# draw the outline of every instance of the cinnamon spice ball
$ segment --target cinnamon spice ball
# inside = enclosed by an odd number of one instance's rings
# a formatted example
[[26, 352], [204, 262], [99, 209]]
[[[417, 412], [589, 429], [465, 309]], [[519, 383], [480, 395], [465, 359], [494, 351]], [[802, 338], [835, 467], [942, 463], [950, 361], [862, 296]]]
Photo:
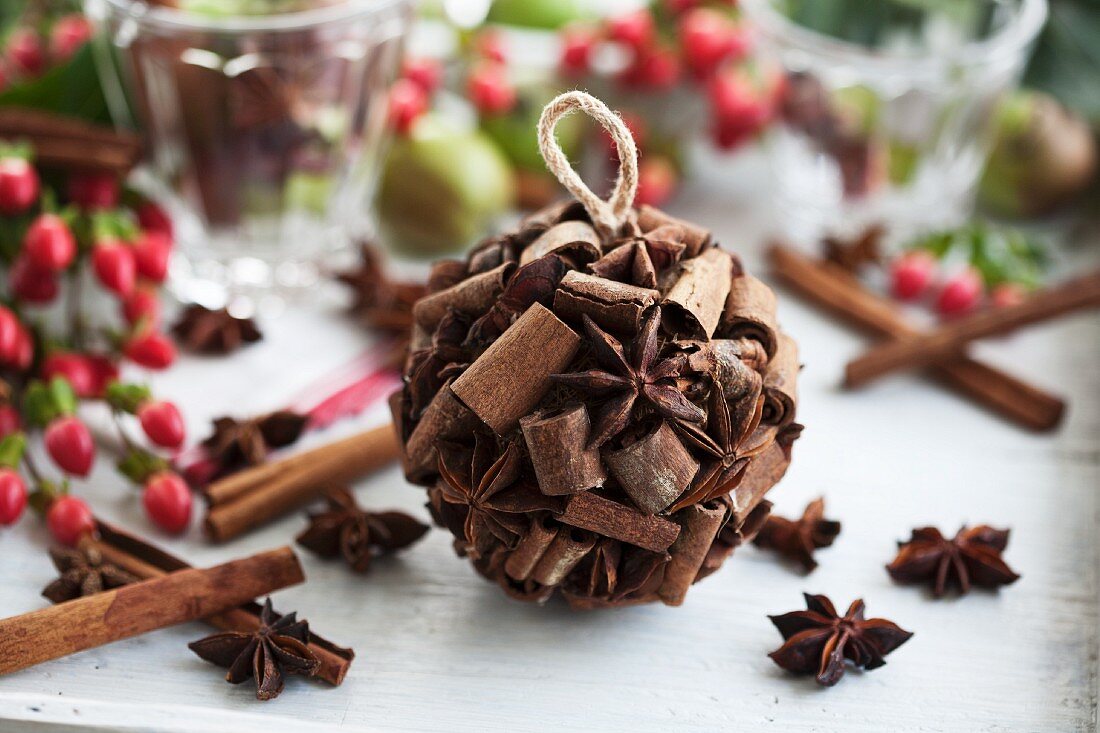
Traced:
[[739, 258], [716, 245], [707, 230], [644, 205], [616, 233], [601, 235], [583, 206], [569, 201], [530, 215], [517, 231], [482, 242], [464, 261], [441, 261], [434, 266], [427, 295], [415, 304], [412, 342], [404, 373], [404, 387], [391, 404], [404, 448], [404, 469], [409, 481], [426, 487], [433, 520], [453, 533], [455, 551], [514, 598], [543, 602], [558, 590], [573, 607], [592, 608], [658, 601], [679, 606], [691, 584], [715, 571], [734, 549], [756, 535], [770, 509], [765, 496], [786, 472], [800, 427], [796, 422], [797, 344], [776, 326], [774, 293], [742, 268]]

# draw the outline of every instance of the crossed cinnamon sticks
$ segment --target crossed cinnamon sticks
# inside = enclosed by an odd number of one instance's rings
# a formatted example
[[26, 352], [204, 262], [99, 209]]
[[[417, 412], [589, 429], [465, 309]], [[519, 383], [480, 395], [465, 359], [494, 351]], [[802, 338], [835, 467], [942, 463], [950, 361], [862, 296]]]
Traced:
[[[900, 343], [908, 344], [922, 336], [891, 301], [868, 290], [853, 275], [831, 263], [815, 260], [786, 247], [775, 245], [768, 252], [773, 275], [805, 297], [862, 328]], [[930, 374], [938, 381], [996, 413], [1028, 429], [1039, 431], [1051, 430], [1060, 423], [1065, 407], [1064, 401], [999, 369], [961, 353], [951, 354], [953, 347], [948, 347], [948, 358], [940, 358], [929, 363]], [[998, 319], [1004, 318], [1006, 309]]]

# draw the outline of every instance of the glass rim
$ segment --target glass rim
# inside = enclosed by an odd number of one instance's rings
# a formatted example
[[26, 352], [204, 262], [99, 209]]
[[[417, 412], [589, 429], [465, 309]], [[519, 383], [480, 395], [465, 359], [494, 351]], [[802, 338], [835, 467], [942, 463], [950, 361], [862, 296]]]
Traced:
[[152, 6], [143, 0], [99, 0], [115, 10], [140, 23], [159, 27], [165, 29], [219, 33], [262, 32], [291, 32], [348, 21], [360, 17], [368, 17], [396, 8], [410, 5], [411, 0], [344, 0], [338, 4], [325, 7], [292, 12], [255, 16], [210, 17], [163, 6]]
[[949, 53], [917, 55], [877, 50], [832, 37], [793, 22], [774, 7], [773, 0], [741, 0], [740, 7], [759, 30], [773, 37], [787, 39], [806, 51], [879, 69], [905, 73], [911, 75], [942, 70], [945, 65], [983, 66], [995, 62], [1007, 55], [1022, 55], [1044, 26], [1049, 12], [1048, 0], [1016, 0], [1019, 8], [1014, 18], [989, 37], [968, 42], [955, 51]]

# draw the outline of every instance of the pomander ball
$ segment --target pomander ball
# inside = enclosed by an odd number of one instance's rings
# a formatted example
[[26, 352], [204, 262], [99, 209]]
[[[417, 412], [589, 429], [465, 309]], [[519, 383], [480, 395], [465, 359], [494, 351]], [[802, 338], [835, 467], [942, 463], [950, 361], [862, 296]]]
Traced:
[[[434, 522], [453, 533], [455, 551], [514, 598], [542, 602], [558, 591], [573, 607], [594, 608], [660, 601], [680, 605], [690, 585], [717, 570], [735, 548], [754, 537], [770, 510], [766, 495], [785, 473], [801, 427], [796, 421], [797, 344], [777, 327], [773, 291], [744, 270], [737, 256], [719, 246], [704, 228], [649, 207], [633, 208], [637, 152], [620, 118], [590, 96], [572, 91], [549, 103], [540, 122], [540, 143], [549, 167], [576, 198], [528, 216], [516, 231], [481, 242], [464, 261], [440, 261], [432, 268], [428, 294], [415, 305], [412, 341], [404, 372], [404, 387], [391, 399], [407, 479], [426, 488]], [[624, 164], [611, 199], [603, 202], [582, 184], [552, 139], [557, 119], [579, 109], [595, 117], [615, 138]]]

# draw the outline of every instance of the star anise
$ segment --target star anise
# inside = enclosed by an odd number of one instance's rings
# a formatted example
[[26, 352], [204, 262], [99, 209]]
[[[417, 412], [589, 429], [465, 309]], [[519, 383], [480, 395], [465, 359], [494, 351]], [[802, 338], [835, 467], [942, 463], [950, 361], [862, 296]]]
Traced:
[[1015, 582], [1020, 577], [1000, 557], [1008, 544], [1009, 530], [999, 530], [987, 525], [981, 525], [970, 528], [963, 526], [952, 539], [948, 540], [934, 526], [914, 529], [908, 542], [899, 542], [899, 554], [886, 568], [895, 581], [902, 583], [930, 583], [934, 597], [942, 597], [948, 585], [955, 585], [961, 594], [967, 593], [972, 585], [987, 588], [995, 588]]
[[465, 553], [475, 559], [486, 556], [499, 544], [512, 549], [528, 527], [528, 514], [538, 510], [560, 510], [559, 500], [546, 496], [520, 478], [522, 463], [521, 454], [517, 443], [509, 441], [500, 454], [494, 437], [477, 434], [473, 451], [454, 445], [442, 445], [439, 452], [440, 499], [460, 511], [465, 510], [461, 530], [466, 542]]
[[241, 420], [228, 417], [217, 418], [213, 422], [213, 433], [202, 442], [210, 457], [219, 467], [218, 475], [223, 475], [247, 466], [258, 465], [264, 462], [270, 450], [287, 446], [298, 440], [308, 421], [308, 417], [291, 411], [277, 411], [256, 418]]
[[840, 522], [824, 519], [824, 498], [818, 498], [807, 505], [801, 517], [795, 521], [771, 514], [753, 542], [757, 547], [774, 550], [784, 557], [798, 562], [808, 572], [816, 568], [817, 564], [813, 556], [814, 550], [831, 546], [842, 528]]
[[309, 514], [310, 525], [295, 538], [299, 544], [323, 557], [334, 557], [342, 555], [350, 567], [357, 572], [367, 572], [374, 556], [402, 549], [417, 542], [430, 528], [409, 515], [399, 511], [375, 512], [365, 511], [358, 506], [353, 495], [346, 489], [335, 489], [326, 496], [328, 507], [326, 511]]
[[262, 333], [251, 318], [239, 318], [231, 315], [227, 309], [210, 310], [197, 303], [187, 307], [170, 330], [184, 348], [190, 351], [207, 354], [228, 354], [248, 343], [256, 342], [262, 339]]
[[136, 582], [140, 579], [113, 564], [105, 561], [100, 552], [93, 547], [78, 549], [59, 547], [51, 547], [48, 552], [51, 560], [61, 575], [49, 584], [42, 592], [43, 596], [54, 603], [59, 603]]
[[426, 285], [419, 283], [393, 280], [386, 274], [382, 258], [373, 246], [365, 243], [361, 246], [361, 262], [357, 268], [339, 274], [337, 278], [351, 289], [354, 300], [349, 310], [369, 326], [383, 332], [404, 336], [412, 325], [412, 306], [427, 292]]
[[687, 357], [682, 354], [658, 361], [660, 347], [658, 335], [661, 318], [660, 307], [655, 307], [649, 312], [632, 344], [629, 357], [620, 341], [599, 328], [588, 316], [584, 316], [584, 327], [595, 358], [604, 369], [592, 369], [581, 372], [553, 375], [554, 380], [578, 391], [596, 396], [613, 395], [599, 410], [589, 442], [590, 447], [599, 446], [616, 435], [626, 427], [636, 402], [641, 398], [661, 416], [699, 424], [705, 420], [706, 413], [687, 399], [673, 383], [687, 368]]
[[222, 632], [189, 644], [189, 648], [203, 659], [228, 669], [225, 680], [232, 684], [239, 684], [251, 678], [255, 679], [258, 700], [273, 700], [282, 692], [286, 676], [296, 674], [311, 676], [320, 668], [320, 662], [308, 647], [309, 639], [308, 621], [296, 619], [296, 612], [279, 617], [273, 610], [270, 598], [267, 598], [261, 611], [259, 628], [251, 632]]
[[871, 671], [885, 664], [884, 657], [912, 637], [912, 633], [902, 629], [892, 622], [881, 618], [864, 619], [865, 606], [861, 598], [853, 602], [843, 617], [839, 616], [831, 601], [823, 595], [804, 594], [808, 610], [792, 612], [770, 618], [785, 640], [782, 646], [768, 655], [782, 669], [797, 674], [813, 674], [818, 683], [825, 686], [835, 685], [844, 674], [847, 660], [857, 667]]
[[886, 230], [881, 224], [875, 224], [865, 229], [853, 239], [849, 240], [836, 236], [827, 236], [822, 241], [825, 259], [852, 273], [857, 273], [864, 265], [880, 263], [882, 259], [880, 246]]

